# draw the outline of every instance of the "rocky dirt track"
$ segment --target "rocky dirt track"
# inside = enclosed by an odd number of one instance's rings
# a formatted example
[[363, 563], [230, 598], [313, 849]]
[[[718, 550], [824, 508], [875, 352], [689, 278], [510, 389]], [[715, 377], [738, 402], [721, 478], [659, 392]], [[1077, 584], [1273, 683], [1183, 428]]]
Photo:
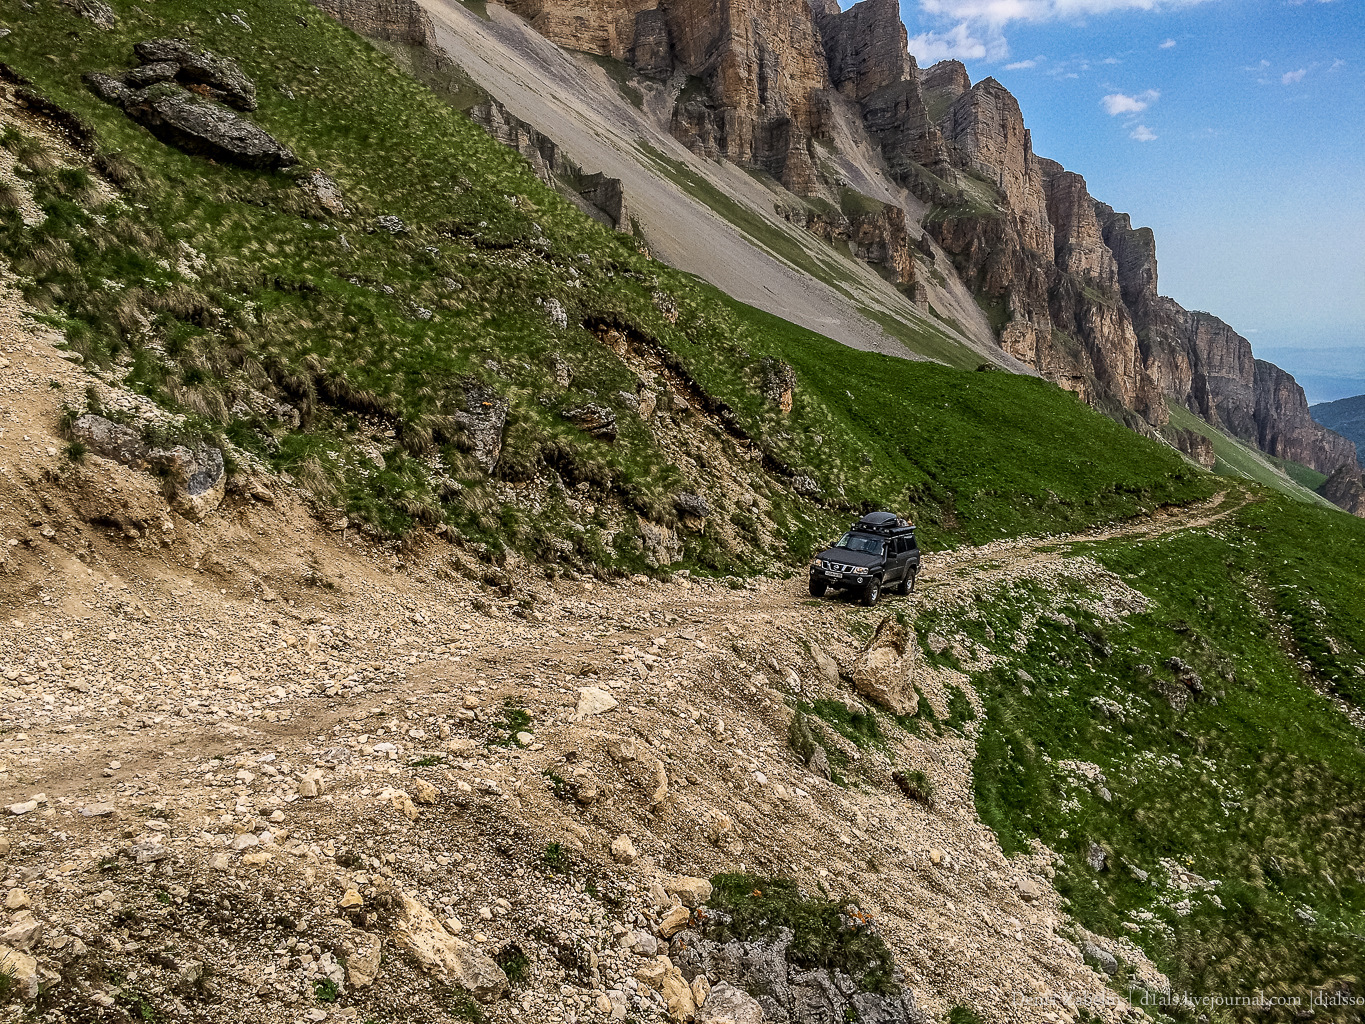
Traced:
[[[890, 613], [953, 603], [1009, 577], [1086, 579], [1122, 614], [1142, 599], [1093, 563], [1041, 542], [1017, 542], [929, 557], [919, 594], [866, 611], [842, 600], [810, 601], [801, 578], [711, 582], [550, 578], [536, 565], [494, 566], [437, 539], [401, 551], [319, 526], [296, 491], [230, 500], [200, 524], [170, 510], [152, 478], [92, 455], [73, 463], [58, 432], [64, 395], [83, 390], [89, 377], [60, 357], [11, 296], [0, 307], [0, 845], [7, 897], [0, 929], [8, 1001], [0, 1015], [57, 1020], [389, 1021], [468, 1019], [575, 1021], [672, 1018], [736, 1019], [697, 982], [690, 1003], [662, 980], [668, 936], [686, 921], [698, 879], [726, 870], [795, 877], [809, 892], [854, 899], [890, 944], [918, 1009], [937, 1018], [964, 1004], [992, 1021], [1073, 1019], [1077, 1000], [1095, 999], [1107, 1020], [1137, 1012], [1117, 1002], [1076, 945], [1091, 940], [1153, 977], [1137, 950], [1082, 935], [1059, 908], [1048, 850], [1008, 861], [974, 811], [969, 773], [978, 722], [924, 738], [897, 729], [887, 750], [846, 749], [861, 782], [841, 787], [797, 759], [787, 744], [793, 705], [822, 698], [861, 707], [851, 685], [872, 629]], [[967, 678], [923, 664], [913, 644], [894, 670], [947, 717], [946, 686]], [[1205, 524], [1228, 510], [1216, 503], [1120, 528], [1155, 533]], [[925, 772], [936, 792], [932, 808], [904, 797], [889, 776], [893, 767]]]

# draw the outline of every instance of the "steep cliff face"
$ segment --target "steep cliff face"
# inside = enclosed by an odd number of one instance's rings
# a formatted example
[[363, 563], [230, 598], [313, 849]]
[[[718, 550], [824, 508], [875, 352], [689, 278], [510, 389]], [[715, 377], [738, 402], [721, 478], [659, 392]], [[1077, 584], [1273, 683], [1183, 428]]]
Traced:
[[995, 187], [1015, 221], [1021, 243], [1036, 253], [1051, 253], [1053, 246], [1053, 229], [1049, 219], [1041, 165], [1032, 150], [1031, 135], [1025, 127], [1021, 111], [1015, 98], [995, 79], [987, 78], [978, 83], [952, 103], [939, 124], [955, 165]]
[[1172, 300], [1159, 295], [1155, 237], [1149, 228], [1132, 229], [1130, 217], [1098, 202], [1095, 209], [1105, 243], [1115, 258], [1121, 295], [1139, 333], [1143, 363], [1159, 391], [1213, 424], [1273, 455], [1292, 460], [1329, 474], [1344, 463], [1356, 463], [1355, 445], [1313, 421], [1303, 391], [1291, 375], [1274, 365], [1254, 358], [1250, 343], [1222, 320], [1208, 313], [1188, 311]]
[[[1267, 451], [1329, 472], [1355, 456], [1353, 446], [1313, 423], [1301, 390], [1288, 374], [1255, 360], [1247, 341], [1215, 316], [1187, 311], [1158, 292], [1154, 234], [1090, 196], [1084, 177], [1036, 155], [1017, 100], [993, 77], [972, 84], [962, 63], [946, 60], [921, 71], [909, 51], [896, 0], [866, 0], [846, 10], [829, 0], [516, 0], [513, 8], [560, 45], [626, 60], [641, 74], [679, 89], [669, 126], [695, 153], [760, 168], [815, 205], [790, 214], [810, 230], [889, 270], [899, 284], [914, 287], [915, 261], [903, 210], [832, 212], [824, 206], [840, 198], [844, 183], [822, 165], [815, 141], [830, 145], [844, 110], [860, 114], [865, 141], [880, 153], [892, 178], [929, 207], [923, 224], [982, 303], [1004, 350], [1085, 400], [1146, 431], [1165, 427], [1172, 401]], [[331, 5], [362, 4], [362, 0], [319, 0]]]
[[658, 0], [517, 0], [508, 6], [532, 24], [540, 33], [565, 48], [624, 59], [635, 42], [637, 14], [658, 7]]
[[816, 13], [832, 86], [853, 101], [861, 103], [878, 91], [916, 78], [914, 61], [908, 50], [908, 34], [900, 18], [898, 0], [867, 0], [841, 12], [835, 3]]
[[1304, 392], [1291, 375], [1274, 364], [1258, 359], [1254, 361], [1254, 379], [1256, 442], [1262, 450], [1330, 473], [1340, 466], [1356, 467], [1357, 453], [1354, 443], [1313, 422]]
[[1054, 161], [1040, 160], [1043, 172], [1047, 215], [1054, 228], [1054, 245], [1055, 263], [1060, 270], [1083, 279], [1107, 295], [1116, 293], [1119, 286], [1117, 259], [1104, 240], [1094, 201], [1088, 192], [1085, 179], [1078, 174], [1065, 170]]
[[1328, 500], [1355, 516], [1365, 518], [1365, 477], [1358, 466], [1350, 465], [1342, 465], [1318, 488], [1318, 493]]

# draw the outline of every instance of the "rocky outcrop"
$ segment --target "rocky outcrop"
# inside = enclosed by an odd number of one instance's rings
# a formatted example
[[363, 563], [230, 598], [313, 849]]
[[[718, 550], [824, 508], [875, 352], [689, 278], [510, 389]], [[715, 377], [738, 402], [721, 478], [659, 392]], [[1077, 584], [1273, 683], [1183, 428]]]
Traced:
[[257, 90], [233, 60], [199, 49], [184, 40], [164, 39], [136, 43], [135, 52], [142, 65], [119, 76], [97, 73], [83, 76], [88, 88], [105, 101], [116, 105], [159, 139], [192, 154], [256, 170], [280, 170], [298, 163], [293, 151], [237, 112], [255, 110]]
[[69, 429], [70, 437], [97, 455], [115, 460], [126, 465], [141, 467], [145, 462], [149, 448], [139, 432], [127, 426], [88, 412], [76, 418]]
[[427, 46], [434, 35], [429, 17], [415, 0], [310, 0], [314, 6], [358, 34], [371, 38], [417, 46]]
[[918, 85], [914, 61], [908, 50], [908, 35], [900, 17], [898, 0], [865, 0], [841, 12], [835, 3], [816, 13], [831, 85], [854, 102], [861, 103], [882, 89], [911, 81]]
[[904, 208], [878, 202], [846, 191], [844, 209], [836, 210], [827, 204], [816, 204], [795, 209], [779, 210], [787, 219], [802, 224], [807, 230], [831, 243], [840, 242], [847, 244], [851, 256], [884, 268], [897, 285], [910, 286], [917, 281], [909, 233]]
[[163, 476], [165, 495], [170, 505], [187, 518], [200, 520], [218, 507], [224, 497], [226, 481], [225, 465], [221, 449], [202, 442], [196, 442], [163, 449], [154, 449], [147, 453], [147, 462]]
[[1216, 465], [1217, 457], [1211, 440], [1206, 436], [1195, 431], [1186, 429], [1176, 429], [1169, 432], [1168, 438], [1175, 447], [1205, 469], [1211, 469]]
[[1339, 507], [1355, 516], [1365, 518], [1365, 479], [1358, 465], [1342, 465], [1320, 486], [1317, 493]]
[[501, 455], [508, 408], [508, 402], [495, 392], [475, 381], [466, 386], [464, 398], [464, 408], [455, 414], [454, 419], [463, 432], [465, 442], [471, 455], [484, 471], [491, 474], [495, 470]]
[[557, 144], [534, 127], [511, 114], [495, 99], [489, 97], [470, 107], [466, 112], [470, 119], [481, 126], [498, 142], [517, 151], [528, 161], [537, 177], [548, 184], [553, 184], [557, 174], [567, 170], [565, 161]]
[[[680, 932], [671, 939], [671, 962], [688, 982], [699, 977], [716, 980], [713, 990], [725, 986], [748, 994], [758, 1002], [763, 1019], [808, 1024], [824, 1021], [874, 1021], [880, 1024], [925, 1024], [930, 1018], [919, 1009], [909, 991], [884, 995], [861, 989], [857, 981], [841, 972], [800, 966], [789, 951], [794, 935], [784, 926], [773, 938], [754, 941], [718, 941], [691, 929]], [[712, 927], [725, 922], [724, 914], [713, 912], [706, 917]], [[720, 997], [728, 1002], [748, 1004], [724, 990]], [[753, 1020], [755, 1015], [749, 1007], [733, 1020]]]
[[537, 177], [564, 193], [588, 213], [618, 231], [630, 233], [631, 227], [625, 191], [620, 180], [598, 173], [584, 174], [577, 164], [568, 158], [553, 140], [528, 123], [510, 114], [503, 105], [491, 97], [487, 97], [466, 110], [467, 115], [500, 143], [516, 150], [527, 160]]
[[1353, 443], [1316, 423], [1311, 417], [1304, 392], [1291, 375], [1274, 364], [1258, 359], [1254, 361], [1253, 391], [1254, 401], [1253, 417], [1256, 429], [1255, 442], [1261, 450], [1317, 469], [1321, 472], [1331, 472], [1343, 465], [1354, 468], [1357, 464], [1357, 452]]

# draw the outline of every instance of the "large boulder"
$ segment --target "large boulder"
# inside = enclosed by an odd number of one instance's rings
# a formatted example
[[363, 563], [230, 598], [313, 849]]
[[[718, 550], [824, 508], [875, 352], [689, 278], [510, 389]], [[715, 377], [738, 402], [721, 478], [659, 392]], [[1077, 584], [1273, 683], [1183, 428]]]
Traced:
[[758, 1001], [742, 990], [726, 982], [721, 982], [713, 986], [696, 1019], [697, 1024], [763, 1024], [765, 1019], [763, 1010]]
[[168, 449], [153, 449], [146, 454], [148, 463], [163, 474], [165, 479], [165, 496], [174, 509], [191, 519], [201, 519], [220, 505], [225, 492], [226, 476], [222, 450], [202, 442], [189, 445], [177, 445]]
[[850, 674], [855, 689], [874, 703], [898, 715], [913, 715], [918, 707], [918, 698], [913, 685], [913, 668], [917, 649], [907, 629], [895, 619], [889, 616], [882, 620], [869, 644], [856, 661]]
[[96, 454], [129, 465], [138, 466], [147, 459], [148, 448], [137, 431], [129, 427], [92, 413], [86, 413], [75, 419], [70, 428], [70, 435], [73, 440], [85, 445], [87, 449]]
[[274, 171], [292, 166], [299, 161], [292, 151], [258, 126], [238, 113], [219, 104], [202, 100], [173, 81], [160, 81], [142, 88], [135, 88], [116, 76], [98, 73], [85, 75], [86, 85], [99, 97], [122, 108], [129, 117], [145, 127], [157, 138], [188, 153], [252, 169]]
[[683, 978], [681, 971], [665, 955], [661, 955], [637, 971], [634, 976], [636, 980], [659, 993], [665, 1001], [669, 1018], [675, 1021], [690, 1021], [696, 1014], [695, 1000], [690, 986]]
[[506, 976], [496, 962], [473, 946], [447, 932], [438, 919], [418, 901], [405, 893], [400, 895], [400, 911], [392, 927], [392, 938], [396, 945], [411, 952], [425, 970], [443, 982], [463, 989], [481, 1003], [493, 1003], [506, 992], [508, 984]]

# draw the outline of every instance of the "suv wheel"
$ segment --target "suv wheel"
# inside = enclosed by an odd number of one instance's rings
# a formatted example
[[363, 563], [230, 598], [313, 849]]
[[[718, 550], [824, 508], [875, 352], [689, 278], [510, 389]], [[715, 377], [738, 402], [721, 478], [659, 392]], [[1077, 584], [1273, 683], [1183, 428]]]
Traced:
[[818, 598], [823, 597], [827, 590], [828, 585], [826, 581], [812, 578], [809, 582], [809, 592], [812, 597]]
[[871, 580], [866, 586], [862, 595], [862, 603], [866, 606], [874, 606], [877, 602], [880, 596], [881, 585], [879, 580]]
[[913, 581], [913, 572], [908, 572], [897, 585], [895, 589], [896, 593], [900, 595], [908, 595], [912, 589]]
[[919, 570], [917, 565], [910, 570], [908, 577], [908, 592], [914, 592]]

